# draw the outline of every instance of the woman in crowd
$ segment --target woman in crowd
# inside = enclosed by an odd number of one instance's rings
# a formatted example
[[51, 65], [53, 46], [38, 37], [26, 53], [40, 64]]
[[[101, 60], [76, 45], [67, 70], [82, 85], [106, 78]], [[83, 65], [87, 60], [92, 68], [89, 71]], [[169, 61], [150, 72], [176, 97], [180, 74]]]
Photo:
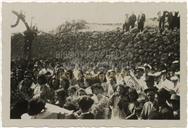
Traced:
[[104, 97], [104, 92], [103, 87], [99, 84], [101, 83], [97, 83], [93, 85], [92, 85], [91, 89], [92, 89], [93, 96], [91, 97], [94, 101], [94, 103], [92, 107], [92, 111], [94, 114], [96, 119], [107, 119], [109, 118], [109, 114], [110, 110], [108, 102], [109, 102], [109, 100], [105, 95]]
[[111, 119], [125, 119], [126, 115], [127, 117], [128, 111], [128, 88], [130, 88], [126, 86], [126, 87], [123, 85], [117, 85], [113, 94], [110, 98], [109, 100], [109, 104], [112, 110]]

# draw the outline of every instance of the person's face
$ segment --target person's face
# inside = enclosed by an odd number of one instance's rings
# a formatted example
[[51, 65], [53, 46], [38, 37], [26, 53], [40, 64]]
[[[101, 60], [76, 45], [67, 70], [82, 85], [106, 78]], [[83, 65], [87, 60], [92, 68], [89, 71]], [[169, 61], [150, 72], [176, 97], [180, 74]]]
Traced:
[[69, 79], [70, 81], [71, 77], [71, 76], [69, 72], [65, 72], [67, 73], [65, 74], [68, 80]]
[[124, 92], [122, 87], [120, 86], [119, 85], [116, 89], [117, 94], [118, 94], [122, 95]]
[[114, 85], [116, 83], [114, 79], [115, 78], [111, 78], [111, 76], [109, 80], [111, 85]]
[[87, 94], [83, 91], [80, 91], [79, 94], [79, 96], [82, 96]]
[[110, 72], [109, 78], [110, 77], [115, 78], [115, 72]]
[[99, 79], [102, 83], [105, 79], [105, 75], [103, 74], [99, 74]]
[[162, 78], [163, 81], [166, 80], [167, 75], [165, 73], [164, 75], [163, 73]]
[[78, 79], [82, 79], [83, 77], [83, 75], [80, 71], [78, 74]]
[[93, 76], [89, 73], [88, 72], [85, 76], [87, 77], [85, 78], [91, 78]]
[[172, 77], [174, 74], [174, 72], [172, 71], [169, 72], [169, 77]]
[[153, 91], [149, 91], [147, 94], [148, 100], [152, 102], [154, 101], [155, 97], [155, 93]]
[[38, 70], [34, 70], [36, 71], [33, 71], [34, 77], [37, 77], [38, 73]]
[[145, 69], [146, 74], [147, 73], [151, 70], [147, 67]]
[[93, 94], [98, 95], [99, 93], [99, 89], [95, 88], [94, 90], [93, 88]]

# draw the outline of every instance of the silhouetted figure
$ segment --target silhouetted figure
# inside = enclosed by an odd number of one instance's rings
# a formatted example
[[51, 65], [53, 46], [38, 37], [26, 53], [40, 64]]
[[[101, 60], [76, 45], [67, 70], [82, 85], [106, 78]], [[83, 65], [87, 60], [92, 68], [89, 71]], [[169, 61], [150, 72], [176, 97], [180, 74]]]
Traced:
[[166, 12], [164, 11], [162, 16], [159, 16], [159, 29], [161, 33], [164, 29], [165, 20], [165, 16]]
[[138, 17], [138, 27], [139, 31], [141, 31], [142, 32], [144, 28], [145, 16], [145, 14], [142, 14], [142, 15]]
[[178, 30], [180, 27], [180, 17], [178, 16], [179, 12], [175, 12], [175, 15], [173, 17], [173, 26], [175, 29], [175, 26]]
[[134, 14], [132, 14], [129, 18], [129, 23], [131, 28], [134, 28], [135, 26], [136, 19], [136, 15]]
[[169, 27], [168, 28], [169, 30], [173, 30], [174, 29], [173, 20], [173, 16], [172, 12], [169, 12], [168, 15], [168, 21]]
[[127, 31], [125, 32], [129, 31], [129, 27], [130, 27], [129, 23], [129, 19], [128, 14], [126, 14], [125, 23], [123, 25], [123, 31]]

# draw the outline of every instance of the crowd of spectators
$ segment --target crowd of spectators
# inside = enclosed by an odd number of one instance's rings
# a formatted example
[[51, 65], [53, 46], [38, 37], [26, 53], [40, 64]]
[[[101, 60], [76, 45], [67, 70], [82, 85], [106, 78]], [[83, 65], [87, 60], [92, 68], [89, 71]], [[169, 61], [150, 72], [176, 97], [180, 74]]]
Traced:
[[[12, 62], [11, 69], [11, 118], [24, 118], [25, 116], [28, 118], [48, 118], [77, 119], [179, 119], [180, 113], [180, 88], [179, 81], [180, 83], [179, 61], [176, 60], [172, 62], [170, 68], [164, 68], [163, 70], [155, 69], [148, 64], [133, 68], [128, 66], [123, 68], [120, 70], [116, 67], [86, 67], [84, 68], [77, 65], [70, 67], [56, 61], [48, 60], [40, 60], [34, 59], [28, 63], [23, 61]], [[58, 112], [51, 112], [49, 107], [45, 107], [45, 104], [51, 104], [57, 106], [65, 110]], [[68, 109], [69, 113], [65, 113]], [[51, 116], [57, 114], [55, 117]]]
[[[162, 31], [157, 27], [145, 27], [142, 32], [137, 28], [133, 28], [126, 32], [122, 31], [118, 29], [113, 31], [101, 32], [76, 32], [60, 33], [50, 36], [50, 42], [46, 36], [44, 41], [39, 43], [36, 41], [43, 36], [38, 36], [33, 43], [33, 59], [29, 60], [19, 59], [12, 59], [11, 64], [11, 108], [10, 117], [13, 119], [85, 119], [172, 119], [180, 119], [180, 32], [178, 27], [173, 29], [167, 28]], [[57, 58], [57, 52], [61, 54]]]

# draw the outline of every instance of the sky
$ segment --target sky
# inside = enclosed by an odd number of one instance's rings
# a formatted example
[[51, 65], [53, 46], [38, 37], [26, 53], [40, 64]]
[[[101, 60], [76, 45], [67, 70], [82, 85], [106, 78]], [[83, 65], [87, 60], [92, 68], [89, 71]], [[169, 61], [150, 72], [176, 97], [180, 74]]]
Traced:
[[[125, 14], [126, 13], [130, 14], [135, 13], [136, 15], [142, 12], [146, 14], [146, 18], [156, 17], [157, 16], [157, 12], [163, 10], [173, 10], [171, 11], [178, 10], [169, 4], [163, 4], [163, 6], [156, 6], [156, 4], [143, 4], [135, 5], [135, 3], [130, 4], [124, 3], [49, 3], [51, 4], [43, 3], [32, 3], [34, 4], [28, 3], [12, 3], [10, 4], [4, 4], [3, 6], [6, 11], [7, 11], [7, 15], [5, 16], [8, 16], [10, 20], [10, 24], [14, 24], [16, 21], [16, 16], [10, 11], [14, 10], [19, 12], [21, 10], [23, 11], [26, 17], [26, 21], [30, 24], [32, 18], [32, 23], [37, 25], [38, 29], [42, 31], [47, 32], [54, 29], [59, 25], [66, 21], [77, 20], [81, 20], [79, 19], [85, 20], [90, 23], [122, 23], [124, 22]], [[25, 26], [20, 21], [19, 25], [14, 28], [10, 28], [12, 33], [17, 32], [22, 32], [25, 30]]]

